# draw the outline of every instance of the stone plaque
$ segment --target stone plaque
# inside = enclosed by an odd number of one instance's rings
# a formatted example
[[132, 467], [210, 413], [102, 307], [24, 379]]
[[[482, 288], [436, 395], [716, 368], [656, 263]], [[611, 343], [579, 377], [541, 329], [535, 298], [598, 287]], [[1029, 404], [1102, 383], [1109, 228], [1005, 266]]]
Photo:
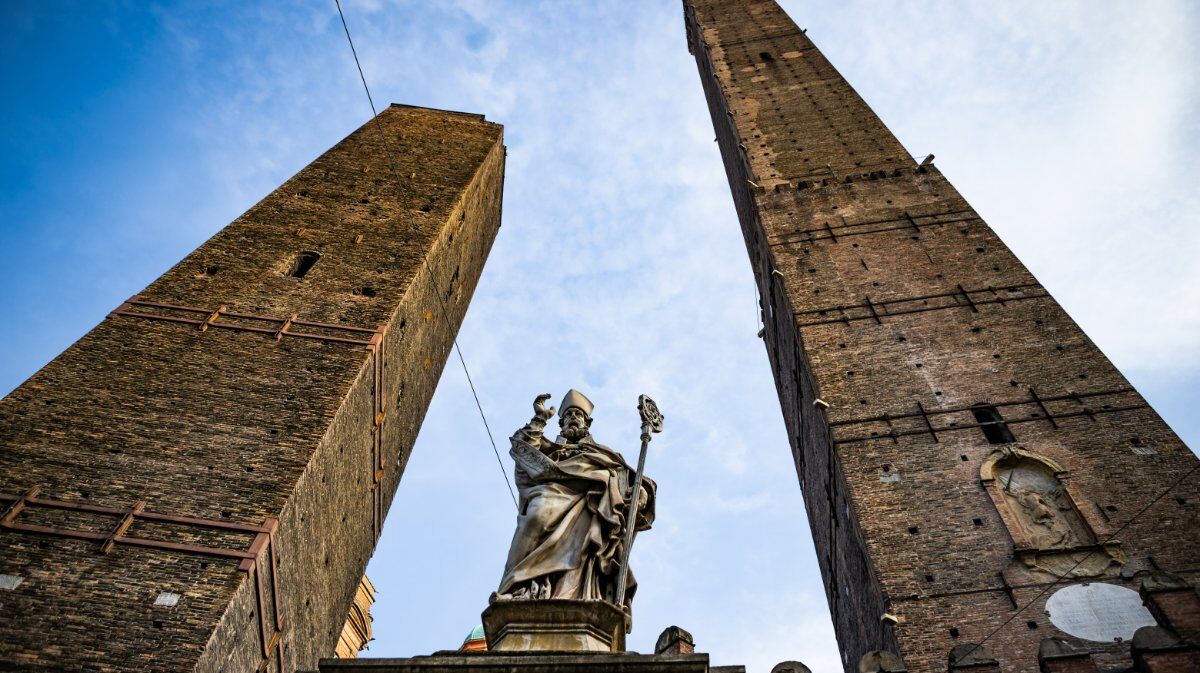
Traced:
[[1156, 622], [1144, 605], [1140, 596], [1136, 591], [1118, 585], [1102, 583], [1088, 583], [1068, 586], [1055, 592], [1046, 602], [1046, 611], [1050, 620], [1057, 628], [1073, 636], [1090, 641], [1103, 642], [1130, 640], [1137, 629], [1143, 626], [1156, 626]]

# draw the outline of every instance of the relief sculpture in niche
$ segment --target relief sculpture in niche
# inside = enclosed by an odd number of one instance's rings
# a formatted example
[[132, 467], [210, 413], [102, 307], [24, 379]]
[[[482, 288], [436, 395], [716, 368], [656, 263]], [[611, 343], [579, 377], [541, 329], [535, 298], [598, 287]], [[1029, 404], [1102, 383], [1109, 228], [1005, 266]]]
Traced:
[[1074, 509], [1059, 480], [1045, 463], [1021, 457], [996, 470], [995, 477], [1011, 510], [1015, 513], [1032, 547], [1043, 550], [1056, 549], [1066, 549], [1095, 543], [1094, 538]]
[[1103, 574], [1114, 565], [1118, 566], [1125, 560], [1117, 542], [1098, 546], [1096, 536], [1080, 514], [1070, 493], [1062, 480], [1063, 470], [1051, 461], [1019, 448], [1005, 448], [990, 455], [981, 471], [981, 479], [999, 510], [1014, 540], [1016, 558], [1030, 571], [1036, 574], [1046, 573], [1058, 577], [1092, 577]]

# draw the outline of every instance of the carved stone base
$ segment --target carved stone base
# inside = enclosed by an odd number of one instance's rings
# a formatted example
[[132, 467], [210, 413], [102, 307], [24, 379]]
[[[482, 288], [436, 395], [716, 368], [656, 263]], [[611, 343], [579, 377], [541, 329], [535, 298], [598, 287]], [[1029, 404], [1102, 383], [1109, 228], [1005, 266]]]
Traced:
[[611, 604], [601, 601], [563, 600], [501, 600], [493, 603], [482, 613], [482, 620], [489, 651], [498, 652], [538, 651], [547, 652], [625, 652], [626, 614]]
[[1117, 574], [1124, 563], [1126, 558], [1120, 542], [1113, 541], [1105, 545], [1092, 545], [1066, 549], [1018, 549], [1015, 553], [1016, 559], [1030, 575], [1037, 579], [1083, 579]]

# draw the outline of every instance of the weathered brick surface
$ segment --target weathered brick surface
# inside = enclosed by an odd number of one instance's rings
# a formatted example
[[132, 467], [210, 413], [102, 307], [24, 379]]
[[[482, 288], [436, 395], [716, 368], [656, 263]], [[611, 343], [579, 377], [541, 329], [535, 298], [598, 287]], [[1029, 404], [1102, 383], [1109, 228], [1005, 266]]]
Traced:
[[[1082, 519], [1100, 541], [1119, 530], [1125, 572], [1110, 571], [1104, 580], [1137, 589], [1131, 571], [1156, 565], [1195, 582], [1200, 555], [1196, 476], [1157, 501], [1153, 499], [1195, 466], [1197, 460], [935, 167], [916, 164], [858, 95], [773, 0], [684, 0], [685, 19], [760, 292], [767, 350], [773, 369], [846, 670], [870, 649], [897, 650], [911, 671], [943, 671], [955, 643], [981, 641], [1014, 615], [1014, 605], [1034, 602], [987, 642], [1005, 672], [1036, 672], [1038, 644], [1044, 637], [1061, 635], [1044, 616], [1046, 578], [1013, 562], [1017, 544], [981, 481], [981, 465], [995, 449], [977, 427], [929, 434], [919, 408], [931, 411], [934, 424], [974, 425], [970, 412], [938, 413], [981, 403], [1000, 406], [1018, 446], [1057, 462]], [[1100, 669], [1130, 666], [1127, 645], [1091, 644]], [[1048, 400], [1044, 410], [1032, 401], [1033, 394]]]
[[[272, 655], [266, 670], [296, 670], [330, 654], [374, 544], [375, 487], [386, 511], [499, 225], [505, 153], [501, 127], [474, 115], [392, 105], [379, 119], [394, 156], [400, 184], [392, 176], [379, 131], [370, 123], [350, 135], [197, 249], [139, 295], [146, 301], [365, 328], [383, 328], [381, 377], [371, 348], [362, 345], [223, 329], [117, 315], [111, 316], [0, 402], [0, 492], [15, 494], [40, 485], [42, 497], [125, 508], [142, 499], [151, 512], [256, 525], [275, 516], [278, 578], [263, 564], [265, 614], [273, 613], [274, 579], [284, 624], [282, 658]], [[0, 669], [28, 671], [255, 671], [263, 661], [256, 585], [235, 560], [119, 544], [105, 555], [94, 542], [1, 529], [0, 572], [26, 578], [14, 591], [0, 591]], [[137, 520], [128, 536], [246, 550], [248, 536]], [[119, 519], [29, 506], [15, 521], [76, 530], [110, 531]], [[303, 279], [288, 275], [301, 251], [317, 251], [323, 257]], [[368, 339], [372, 334], [294, 327], [294, 331]], [[152, 606], [162, 590], [183, 595], [174, 608]], [[276, 329], [282, 324], [225, 317], [219, 321]], [[373, 456], [377, 445], [383, 452], [378, 486]], [[168, 309], [140, 308], [161, 315], [198, 317]]]

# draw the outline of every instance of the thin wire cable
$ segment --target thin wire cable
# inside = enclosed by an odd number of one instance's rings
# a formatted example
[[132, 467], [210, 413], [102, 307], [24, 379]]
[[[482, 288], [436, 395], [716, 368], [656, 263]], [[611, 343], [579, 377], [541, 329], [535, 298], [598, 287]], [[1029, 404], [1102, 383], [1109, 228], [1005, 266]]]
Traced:
[[[515, 508], [519, 508], [515, 494], [499, 452], [475, 386], [453, 328], [449, 320], [447, 311], [436, 276], [426, 256], [422, 258], [424, 265], [430, 276], [439, 305], [443, 320], [452, 338], [453, 346], [467, 380], [486, 432]], [[365, 92], [372, 111], [372, 120], [384, 147], [398, 192], [401, 184], [393, 152], [379, 122], [379, 116], [354, 44], [339, 0], [334, 1]]]
[[[1023, 606], [1018, 609], [1006, 620], [992, 631], [982, 640], [960, 657], [960, 659], [967, 657], [982, 648], [983, 644], [1002, 630], [1026, 609], [1030, 607], [1061, 581], [1069, 577], [1072, 571], [1093, 555], [1094, 550], [1086, 553], [1079, 561], [1040, 592]], [[1200, 463], [1194, 466], [1136, 513], [1098, 546], [1104, 547], [1131, 524], [1146, 512], [1155, 504], [1178, 486], [1200, 468]]]

